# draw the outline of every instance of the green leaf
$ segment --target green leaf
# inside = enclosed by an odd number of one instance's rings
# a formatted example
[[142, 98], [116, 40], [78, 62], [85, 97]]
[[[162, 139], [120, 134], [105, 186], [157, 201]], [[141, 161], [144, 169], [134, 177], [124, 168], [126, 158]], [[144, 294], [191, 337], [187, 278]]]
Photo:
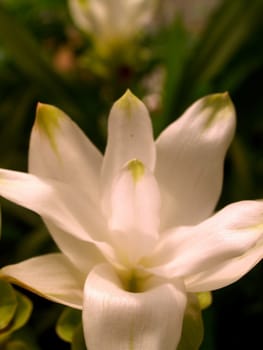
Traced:
[[203, 310], [209, 307], [212, 303], [212, 294], [209, 290], [208, 292], [203, 292], [197, 293], [197, 296], [198, 300], [201, 310]]
[[29, 345], [24, 342], [19, 340], [15, 340], [8, 342], [5, 348], [5, 350], [29, 350], [28, 346]]
[[[261, 16], [260, 14], [263, 8], [261, 0], [255, 0], [251, 6], [247, 6], [247, 2], [244, 0], [239, 1], [224, 1], [221, 7], [214, 17], [211, 17], [211, 20], [197, 48], [198, 55], [194, 59], [195, 76], [199, 80], [207, 80], [216, 75], [232, 57], [254, 31], [257, 25], [261, 24]], [[243, 21], [239, 21], [241, 17]], [[232, 26], [234, 22], [236, 25]]]
[[16, 292], [17, 302], [17, 306], [13, 321], [11, 327], [9, 328], [9, 332], [13, 332], [18, 329], [24, 326], [27, 322], [31, 315], [33, 307], [32, 303], [28, 297], [17, 291]]
[[77, 328], [74, 334], [72, 341], [71, 350], [87, 350], [85, 343], [83, 331], [82, 324], [80, 324]]
[[[51, 64], [46, 53], [35, 39], [33, 34], [10, 13], [6, 9], [0, 2], [0, 42], [4, 47], [16, 65], [34, 84], [35, 91], [39, 93], [44, 91], [47, 96], [51, 99], [70, 115], [75, 116], [76, 119], [84, 119], [84, 114], [74, 100], [77, 96], [72, 88], [62, 76], [56, 73]], [[87, 94], [87, 101], [89, 95]]]
[[17, 299], [16, 294], [12, 286], [7, 282], [3, 280], [0, 280], [0, 331], [6, 328], [9, 324], [13, 318], [15, 314], [17, 306]]
[[[173, 120], [175, 115], [180, 115], [185, 108], [193, 101], [203, 95], [210, 93], [214, 89], [213, 84], [220, 76], [223, 81], [221, 84], [223, 90], [229, 89], [224, 80], [226, 78], [234, 85], [236, 81], [231, 82], [232, 77], [238, 81], [248, 74], [246, 71], [250, 69], [245, 61], [246, 70], [232, 73], [232, 68], [227, 75], [225, 71], [231, 62], [235, 61], [238, 57], [240, 51], [255, 35], [258, 29], [262, 24], [262, 18], [263, 4], [262, 0], [254, 0], [249, 7], [246, 0], [234, 1], [224, 0], [218, 8], [218, 9], [210, 19], [207, 26], [200, 37], [190, 55], [189, 59], [184, 68], [183, 79], [181, 82], [178, 97], [178, 88], [175, 92], [175, 98], [172, 102], [172, 111], [169, 120]], [[239, 75], [237, 78], [232, 76], [232, 74]], [[235, 67], [239, 63], [235, 62]], [[255, 54], [252, 59], [255, 60]], [[255, 62], [255, 66], [259, 63]]]
[[12, 334], [14, 332], [25, 325], [29, 318], [31, 314], [32, 310], [32, 304], [30, 300], [25, 296], [19, 292], [16, 291], [11, 287], [13, 291], [15, 297], [16, 303], [15, 311], [12, 310], [12, 315], [11, 320], [9, 316], [9, 321], [6, 327], [1, 330], [0, 333], [0, 344], [4, 344], [7, 340]]
[[[12, 334], [9, 338], [6, 343], [6, 347], [8, 345], [7, 349], [5, 348], [4, 350], [8, 350], [10, 346], [20, 349], [19, 346], [21, 346], [21, 349], [24, 349], [25, 345], [27, 350], [40, 350], [39, 346], [37, 344], [37, 332], [35, 328], [27, 327], [28, 326], [21, 328], [13, 333]], [[1, 346], [0, 349], [2, 350]]]
[[74, 333], [78, 327], [81, 323], [81, 311], [69, 308], [65, 308], [58, 320], [56, 327], [56, 331], [59, 337], [65, 341], [68, 342], [72, 342], [73, 337]]
[[166, 69], [165, 76], [165, 80], [163, 90], [163, 106], [162, 117], [156, 118], [153, 121], [155, 135], [158, 135], [168, 123], [171, 112], [171, 108], [177, 97], [180, 87], [181, 80], [183, 79], [183, 75], [184, 67], [187, 61], [187, 57], [189, 53], [190, 43], [191, 38], [181, 23], [180, 19], [176, 19], [172, 25], [164, 30], [161, 34], [159, 40], [161, 43], [159, 49], [159, 54], [162, 58]]
[[183, 323], [183, 327], [181, 339], [179, 344], [177, 350], [198, 350], [202, 342], [204, 330], [203, 329], [203, 324], [202, 317], [200, 309], [199, 302], [195, 294], [188, 294], [188, 301], [185, 314]]

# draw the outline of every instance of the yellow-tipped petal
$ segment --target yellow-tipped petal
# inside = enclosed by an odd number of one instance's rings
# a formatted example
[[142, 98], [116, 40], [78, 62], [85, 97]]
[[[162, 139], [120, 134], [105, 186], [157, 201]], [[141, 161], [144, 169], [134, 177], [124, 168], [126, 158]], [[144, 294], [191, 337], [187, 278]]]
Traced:
[[235, 111], [232, 103], [227, 93], [210, 95], [200, 99], [190, 106], [180, 118], [166, 128], [159, 137], [156, 142], [157, 150], [157, 161], [155, 173], [162, 192], [162, 206], [161, 221], [163, 224], [162, 229], [164, 230], [172, 226], [189, 225], [197, 224], [212, 214], [217, 203], [222, 188], [224, 157], [234, 134], [235, 126]]
[[53, 106], [48, 104], [38, 103], [37, 107], [35, 125], [38, 129], [46, 135], [54, 151], [57, 152], [57, 148], [55, 138], [55, 132], [59, 127], [59, 120], [64, 113], [60, 110], [57, 108]]
[[145, 170], [143, 163], [138, 160], [133, 160], [128, 163], [128, 168], [130, 171], [134, 180], [134, 182], [136, 182], [140, 180], [144, 174]]

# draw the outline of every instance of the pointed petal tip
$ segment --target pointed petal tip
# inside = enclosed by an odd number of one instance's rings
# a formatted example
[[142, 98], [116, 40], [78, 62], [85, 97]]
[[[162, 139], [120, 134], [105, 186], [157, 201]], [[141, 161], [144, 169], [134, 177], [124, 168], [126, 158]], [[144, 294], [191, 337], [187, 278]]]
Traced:
[[130, 112], [132, 108], [134, 105], [143, 104], [140, 100], [140, 99], [135, 96], [131, 91], [130, 89], [127, 89], [125, 93], [115, 102], [114, 106], [121, 108], [127, 111], [127, 116], [130, 116], [131, 114]]
[[223, 92], [225, 93], [220, 93], [212, 94], [207, 96], [202, 99], [202, 110], [209, 109], [210, 111], [207, 115], [206, 121], [203, 128], [207, 129], [214, 126], [216, 124], [222, 120], [225, 120], [231, 118], [234, 122], [235, 118], [235, 108], [228, 92]]
[[43, 129], [45, 130], [51, 126], [52, 125], [53, 126], [58, 125], [58, 119], [62, 112], [56, 107], [55, 106], [39, 102], [38, 103], [36, 109], [36, 119], [35, 123]]
[[207, 100], [207, 104], [212, 104], [212, 105], [216, 103], [219, 106], [223, 105], [221, 106], [227, 105], [225, 106], [231, 105], [229, 106], [233, 107], [233, 103], [229, 94], [228, 91], [224, 91], [226, 92], [211, 94], [203, 98]]
[[39, 102], [37, 105], [36, 112], [36, 116], [34, 125], [34, 129], [35, 129], [43, 133], [47, 136], [51, 143], [53, 148], [56, 149], [55, 134], [54, 132], [59, 128], [59, 121], [62, 116], [63, 116], [63, 112], [59, 109], [56, 107], [52, 105], [41, 103]]

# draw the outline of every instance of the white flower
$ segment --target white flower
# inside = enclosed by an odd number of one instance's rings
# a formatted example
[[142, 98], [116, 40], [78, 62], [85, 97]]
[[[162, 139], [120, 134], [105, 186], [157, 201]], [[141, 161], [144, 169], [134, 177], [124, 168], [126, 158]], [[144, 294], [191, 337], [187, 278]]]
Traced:
[[52, 106], [39, 104], [36, 121], [31, 136], [29, 156], [29, 174], [6, 170], [0, 170], [0, 195], [40, 214], [61, 252], [33, 258], [17, 264], [4, 267], [1, 271], [2, 275], [54, 301], [83, 310], [83, 323], [86, 343], [89, 350], [127, 350], [132, 349], [175, 350], [180, 339], [187, 294], [217, 289], [236, 281], [252, 268], [263, 257], [263, 201], [244, 201], [229, 205], [217, 213], [213, 214], [221, 189], [224, 157], [233, 135], [235, 124], [234, 108], [227, 94], [210, 95], [194, 103], [181, 117], [162, 132], [154, 143], [149, 115], [143, 103], [128, 91], [114, 104], [109, 117], [108, 141], [104, 158], [74, 123], [60, 110]]
[[85, 32], [92, 35], [95, 40], [101, 45], [104, 44], [110, 44], [117, 42], [130, 41], [149, 25], [153, 18], [157, 4], [157, 0], [127, 0], [123, 1], [115, 0], [69, 0], [69, 7], [71, 15], [77, 26]]

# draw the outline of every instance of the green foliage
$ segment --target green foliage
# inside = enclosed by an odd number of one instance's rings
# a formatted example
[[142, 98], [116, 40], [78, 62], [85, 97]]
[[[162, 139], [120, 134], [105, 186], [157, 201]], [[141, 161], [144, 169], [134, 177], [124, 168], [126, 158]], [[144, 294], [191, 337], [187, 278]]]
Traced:
[[28, 321], [32, 311], [32, 304], [29, 298], [19, 292], [14, 290], [12, 286], [7, 282], [3, 280], [0, 280], [0, 298], [1, 302], [0, 309], [0, 318], [1, 322], [0, 333], [0, 346], [6, 346], [5, 350], [8, 349], [13, 349], [22, 350], [25, 346], [23, 342], [18, 340], [13, 342], [11, 339], [14, 332], [23, 327]]
[[60, 338], [67, 342], [72, 342], [74, 334], [79, 325], [81, 325], [81, 312], [78, 310], [73, 309], [69, 308], [65, 308], [58, 320], [56, 327], [56, 331]]
[[5, 350], [28, 350], [28, 344], [27, 344], [23, 342], [18, 340], [13, 340], [15, 341], [11, 341], [6, 345]]
[[203, 325], [199, 302], [194, 294], [188, 294], [188, 301], [185, 314], [183, 323], [182, 336], [179, 344], [177, 350], [197, 350], [199, 349], [203, 339]]
[[84, 339], [83, 330], [82, 325], [79, 325], [74, 334], [72, 341], [71, 350], [87, 350]]
[[197, 293], [197, 297], [201, 310], [203, 310], [209, 307], [212, 303], [212, 293], [210, 292], [200, 292], [202, 293]]
[[14, 316], [17, 308], [17, 299], [16, 294], [14, 290], [11, 285], [3, 280], [0, 280], [0, 332], [4, 330], [10, 323]]
[[65, 308], [60, 316], [56, 325], [56, 331], [59, 337], [65, 341], [71, 343], [71, 350], [86, 350], [83, 333], [82, 324], [81, 311], [69, 308]]

